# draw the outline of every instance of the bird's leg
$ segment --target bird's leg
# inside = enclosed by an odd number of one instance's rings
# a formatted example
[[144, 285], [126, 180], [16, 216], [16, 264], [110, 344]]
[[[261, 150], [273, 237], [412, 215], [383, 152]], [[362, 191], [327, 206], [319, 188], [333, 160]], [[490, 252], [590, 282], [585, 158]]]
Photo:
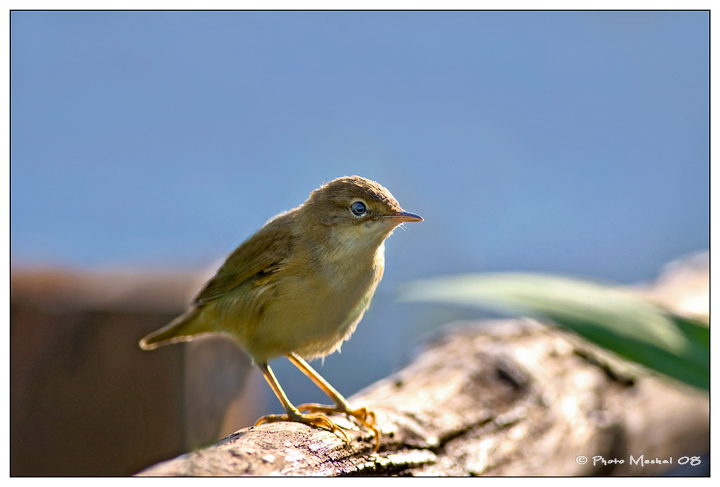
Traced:
[[284, 421], [292, 421], [329, 429], [333, 433], [339, 432], [347, 445], [349, 442], [347, 435], [326, 416], [318, 413], [310, 414], [304, 414], [292, 405], [282, 389], [269, 366], [265, 363], [258, 363], [258, 366], [262, 372], [265, 378], [284, 407], [286, 414], [272, 415], [265, 415], [258, 419], [255, 424], [256, 426], [263, 423], [268, 423]]
[[364, 408], [355, 409], [351, 409], [346, 399], [336, 390], [305, 361], [295, 353], [287, 355], [288, 359], [306, 375], [335, 402], [336, 406], [326, 406], [318, 404], [304, 404], [297, 407], [301, 411], [306, 411], [310, 413], [328, 413], [337, 412], [346, 414], [349, 417], [355, 418], [359, 423], [372, 431], [375, 437], [375, 443], [373, 451], [377, 452], [380, 441], [380, 433], [375, 424], [375, 413]]

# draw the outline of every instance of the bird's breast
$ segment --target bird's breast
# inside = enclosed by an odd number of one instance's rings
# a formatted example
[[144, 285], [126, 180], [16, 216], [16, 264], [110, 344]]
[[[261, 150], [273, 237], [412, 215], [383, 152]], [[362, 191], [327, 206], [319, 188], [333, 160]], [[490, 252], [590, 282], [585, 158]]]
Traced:
[[327, 321], [337, 328], [342, 330], [355, 325], [368, 306], [376, 288], [382, 277], [384, 269], [384, 248], [382, 244], [372, 255], [356, 255], [352, 257], [338, 260], [327, 266], [321, 272], [324, 281], [324, 287], [328, 295], [326, 302], [332, 318], [328, 316]]
[[255, 324], [243, 327], [242, 334], [238, 339], [254, 359], [260, 361], [294, 352], [308, 359], [325, 356], [339, 349], [343, 341], [350, 337], [369, 305], [375, 290], [382, 277], [384, 268], [384, 248], [381, 244], [372, 252], [360, 252], [348, 258], [318, 260], [310, 257], [292, 260], [276, 274], [272, 286], [258, 297], [268, 295], [267, 304], [257, 311]]
[[371, 256], [355, 256], [355, 258], [326, 263], [312, 276], [308, 277], [302, 296], [293, 296], [290, 300], [298, 303], [297, 309], [303, 309], [304, 313], [294, 313], [294, 330], [297, 346], [295, 351], [306, 358], [325, 356], [339, 349], [342, 342], [350, 337], [370, 303], [376, 288], [382, 277], [384, 269], [384, 249], [382, 245]]

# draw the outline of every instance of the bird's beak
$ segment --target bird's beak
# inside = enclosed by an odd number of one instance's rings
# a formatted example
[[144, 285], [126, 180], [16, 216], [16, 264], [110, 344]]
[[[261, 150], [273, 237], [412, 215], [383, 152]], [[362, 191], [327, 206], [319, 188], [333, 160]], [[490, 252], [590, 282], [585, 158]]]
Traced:
[[398, 211], [393, 214], [386, 217], [398, 223], [409, 222], [419, 222], [424, 220], [421, 216], [411, 213], [403, 211]]

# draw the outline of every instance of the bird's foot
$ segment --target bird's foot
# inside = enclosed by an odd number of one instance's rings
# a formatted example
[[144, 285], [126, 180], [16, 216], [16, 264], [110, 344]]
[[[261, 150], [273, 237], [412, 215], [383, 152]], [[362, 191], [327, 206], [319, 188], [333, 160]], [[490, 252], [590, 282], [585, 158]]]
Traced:
[[308, 425], [327, 429], [334, 433], [339, 433], [347, 444], [349, 444], [349, 440], [345, 432], [326, 416], [322, 414], [303, 414], [297, 410], [295, 411], [289, 411], [285, 414], [280, 414], [266, 415], [261, 417], [255, 422], [255, 426], [265, 423], [270, 423], [286, 421], [303, 423]]
[[375, 425], [376, 421], [375, 413], [364, 407], [353, 410], [348, 407], [336, 406], [329, 406], [313, 403], [309, 403], [298, 406], [298, 410], [310, 413], [338, 413], [345, 414], [350, 418], [354, 418], [361, 425], [372, 431], [375, 438], [375, 442], [373, 452], [377, 452], [380, 444], [380, 433], [378, 429]]

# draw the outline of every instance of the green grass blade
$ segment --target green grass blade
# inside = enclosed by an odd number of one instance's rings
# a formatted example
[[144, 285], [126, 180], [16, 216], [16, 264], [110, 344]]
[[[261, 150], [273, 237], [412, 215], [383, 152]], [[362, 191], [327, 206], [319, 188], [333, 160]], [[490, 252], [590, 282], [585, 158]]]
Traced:
[[704, 322], [674, 315], [665, 309], [621, 288], [583, 280], [555, 276], [531, 274], [487, 274], [450, 277], [416, 282], [405, 286], [401, 291], [401, 300], [407, 301], [442, 302], [481, 307], [507, 313], [528, 315], [552, 321], [619, 355], [663, 374], [704, 390], [709, 390], [709, 328]]

